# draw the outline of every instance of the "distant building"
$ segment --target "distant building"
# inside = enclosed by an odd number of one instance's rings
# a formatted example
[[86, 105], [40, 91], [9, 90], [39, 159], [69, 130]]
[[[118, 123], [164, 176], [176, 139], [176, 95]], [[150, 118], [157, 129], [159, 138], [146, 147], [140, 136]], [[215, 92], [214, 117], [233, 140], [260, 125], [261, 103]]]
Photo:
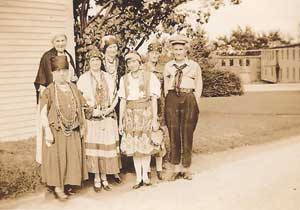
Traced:
[[15, 140], [35, 136], [36, 122], [36, 99], [34, 86], [33, 84], [42, 54], [51, 48], [51, 39], [55, 33], [65, 33], [68, 37], [68, 50], [74, 54], [74, 45], [73, 38], [74, 34], [73, 27], [73, 0], [1, 0], [0, 7], [0, 80], [0, 141]]
[[260, 81], [261, 77], [260, 78], [261, 70], [261, 63], [260, 50], [255, 50], [253, 51], [247, 51], [243, 52], [243, 55], [219, 55], [213, 56], [213, 60], [214, 59], [216, 64], [215, 67], [216, 70], [227, 71], [234, 73], [239, 76], [244, 84], [252, 83], [255, 82]]
[[261, 80], [274, 83], [291, 83], [300, 82], [300, 44], [294, 44], [292, 45], [279, 46], [268, 49], [263, 50], [261, 56], [261, 67], [262, 65], [261, 74]]
[[239, 76], [244, 84], [256, 82], [261, 80], [266, 82], [275, 83], [300, 83], [300, 43], [296, 44], [272, 47], [267, 49], [245, 51], [241, 53], [243, 55], [219, 55], [213, 56], [216, 62], [215, 69], [219, 70], [223, 70], [232, 72]]

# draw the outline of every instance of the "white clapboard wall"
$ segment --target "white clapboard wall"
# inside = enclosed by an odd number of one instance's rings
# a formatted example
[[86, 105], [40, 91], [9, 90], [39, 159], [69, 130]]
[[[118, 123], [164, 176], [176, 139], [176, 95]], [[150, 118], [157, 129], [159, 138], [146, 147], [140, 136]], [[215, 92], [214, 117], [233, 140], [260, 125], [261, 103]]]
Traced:
[[51, 38], [57, 33], [65, 33], [68, 37], [68, 49], [74, 56], [73, 27], [73, 0], [0, 0], [0, 141], [11, 141], [23, 139], [35, 136], [36, 128], [36, 102], [35, 91], [33, 83], [36, 75], [40, 59], [43, 53], [51, 48]]

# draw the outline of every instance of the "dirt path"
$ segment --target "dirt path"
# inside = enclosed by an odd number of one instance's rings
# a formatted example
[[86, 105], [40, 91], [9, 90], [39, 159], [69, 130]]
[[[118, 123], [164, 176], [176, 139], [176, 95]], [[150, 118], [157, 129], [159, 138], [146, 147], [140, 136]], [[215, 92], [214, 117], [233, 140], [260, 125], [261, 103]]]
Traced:
[[101, 209], [106, 210], [111, 209], [118, 210], [136, 209], [143, 210], [156, 210], [154, 209], [173, 210], [191, 209], [200, 210], [300, 210], [300, 204], [300, 136], [268, 144], [255, 146], [251, 146], [224, 152], [206, 155], [201, 155], [195, 156], [193, 160], [195, 175], [193, 181], [178, 180], [174, 182], [167, 182], [156, 184], [151, 187], [145, 187], [138, 190], [130, 190], [134, 182], [134, 177], [131, 173], [124, 176], [125, 182], [122, 186], [115, 186], [111, 192], [102, 192], [98, 194], [94, 193], [91, 188], [87, 188], [74, 197], [65, 202], [60, 202], [51, 198], [45, 198], [45, 194], [41, 193], [23, 198], [16, 201], [0, 201], [0, 209], [28, 209], [32, 210], [61, 209]]

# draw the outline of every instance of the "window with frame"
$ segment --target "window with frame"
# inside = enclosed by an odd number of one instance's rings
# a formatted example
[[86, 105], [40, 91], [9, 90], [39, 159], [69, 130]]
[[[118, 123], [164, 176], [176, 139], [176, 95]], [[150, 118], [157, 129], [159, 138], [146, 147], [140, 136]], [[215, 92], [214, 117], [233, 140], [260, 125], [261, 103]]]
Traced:
[[225, 60], [222, 59], [221, 62], [221, 66], [226, 66], [226, 64]]
[[296, 70], [294, 66], [293, 68], [293, 78], [294, 82], [296, 78]]
[[248, 59], [246, 59], [246, 66], [249, 66], [250, 64], [250, 60]]
[[281, 50], [280, 49], [281, 55], [282, 60], [284, 60], [284, 52], [285, 51]]
[[243, 66], [243, 59], [239, 59], [239, 65], [242, 66]]
[[296, 56], [295, 53], [295, 49], [293, 49], [292, 53], [293, 51], [293, 59], [294, 61]]
[[235, 60], [231, 59], [228, 61], [230, 62], [230, 66], [233, 66], [234, 65], [234, 61]]
[[287, 49], [286, 52], [286, 57], [288, 61], [289, 58], [289, 49]]
[[289, 67], [287, 67], [287, 76], [286, 76], [288, 80], [289, 78]]

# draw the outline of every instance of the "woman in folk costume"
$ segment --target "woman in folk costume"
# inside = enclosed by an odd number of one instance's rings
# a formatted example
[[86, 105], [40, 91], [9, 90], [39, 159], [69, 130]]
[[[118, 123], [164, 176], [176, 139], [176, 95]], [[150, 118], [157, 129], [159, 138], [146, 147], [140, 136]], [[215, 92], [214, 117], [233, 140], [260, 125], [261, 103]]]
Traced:
[[117, 89], [118, 88], [119, 82], [120, 77], [124, 75], [124, 61], [119, 56], [119, 43], [116, 37], [112, 35], [107, 35], [102, 38], [101, 43], [101, 50], [104, 54], [104, 59], [101, 66], [101, 69], [110, 74], [113, 78], [116, 84]]
[[[43, 91], [47, 86], [53, 82], [53, 78], [51, 62], [51, 58], [57, 56], [67, 56], [68, 61], [69, 65], [69, 69], [68, 80], [75, 83], [78, 79], [79, 73], [78, 69], [76, 68], [74, 60], [70, 53], [66, 50], [67, 42], [67, 36], [64, 34], [56, 34], [52, 39], [53, 48], [44, 53], [40, 61], [39, 68], [35, 79], [34, 84], [36, 90], [37, 102], [38, 103], [39, 95], [41, 95]], [[36, 160], [38, 163], [42, 163], [41, 161], [42, 155], [41, 157], [42, 151], [41, 153], [42, 145], [42, 137], [40, 131], [40, 125], [39, 106], [38, 104], [37, 126], [37, 141]]]
[[91, 117], [87, 117], [87, 135], [85, 144], [86, 146], [86, 151], [88, 171], [95, 174], [94, 181], [94, 191], [99, 192], [102, 187], [106, 190], [111, 190], [107, 180], [107, 174], [112, 174], [117, 176], [121, 169], [119, 150], [119, 138], [116, 113], [114, 109], [119, 100], [115, 90], [116, 89], [114, 79], [109, 73], [100, 70], [100, 68], [103, 56], [96, 47], [89, 52], [89, 63], [88, 65], [89, 71], [85, 72], [79, 79], [77, 85], [80, 91], [81, 91], [89, 106], [93, 107], [92, 113]]
[[[107, 35], [102, 38], [100, 48], [104, 55], [104, 57], [103, 61], [101, 65], [101, 70], [105, 71], [106, 72], [111, 76], [114, 82], [114, 94], [117, 94], [117, 90], [119, 87], [119, 83], [120, 77], [124, 75], [124, 70], [125, 68], [124, 63], [124, 59], [121, 59], [123, 58], [119, 56], [119, 44], [118, 40], [115, 36], [111, 35]], [[120, 176], [116, 173], [113, 177], [115, 183], [119, 184], [122, 182]], [[118, 119], [119, 115], [119, 100], [116, 106], [115, 105], [115, 109], [117, 116]]]
[[85, 132], [83, 111], [82, 111], [85, 101], [81, 94], [78, 90], [75, 85], [67, 81], [69, 64], [68, 66], [67, 56], [56, 56], [51, 58], [51, 66], [54, 82], [49, 85], [43, 92], [40, 103], [42, 132], [43, 133], [42, 150], [42, 168], [41, 166], [42, 181], [49, 186], [54, 187], [54, 193], [56, 197], [62, 200], [68, 198], [64, 191], [64, 185], [81, 185], [82, 180], [87, 179], [87, 173], [82, 138]]
[[121, 149], [122, 153], [128, 156], [132, 155], [136, 174], [136, 184], [132, 187], [135, 189], [140, 188], [143, 184], [147, 185], [151, 185], [148, 173], [150, 165], [151, 155], [153, 153], [154, 149], [150, 138], [152, 130], [158, 130], [157, 99], [160, 95], [160, 83], [156, 76], [151, 72], [143, 70], [141, 58], [139, 54], [135, 52], [130, 52], [125, 56], [125, 60], [128, 72], [128, 73], [123, 76], [120, 81], [120, 86], [118, 94], [121, 99], [120, 106], [119, 129], [121, 136], [122, 134]]
[[158, 151], [159, 152], [155, 154], [156, 166], [157, 178], [162, 181], [162, 172], [163, 158], [166, 154], [166, 151], [164, 139], [168, 138], [168, 132], [165, 124], [164, 111], [165, 101], [163, 84], [164, 80], [163, 75], [163, 67], [164, 66], [159, 63], [159, 58], [162, 52], [162, 45], [157, 41], [152, 41], [148, 46], [148, 59], [145, 65], [145, 69], [150, 72], [154, 73], [159, 80], [161, 85], [160, 87], [161, 91], [161, 93], [160, 97], [158, 101], [158, 120], [160, 124], [160, 128], [162, 129], [164, 138], [156, 145]]

